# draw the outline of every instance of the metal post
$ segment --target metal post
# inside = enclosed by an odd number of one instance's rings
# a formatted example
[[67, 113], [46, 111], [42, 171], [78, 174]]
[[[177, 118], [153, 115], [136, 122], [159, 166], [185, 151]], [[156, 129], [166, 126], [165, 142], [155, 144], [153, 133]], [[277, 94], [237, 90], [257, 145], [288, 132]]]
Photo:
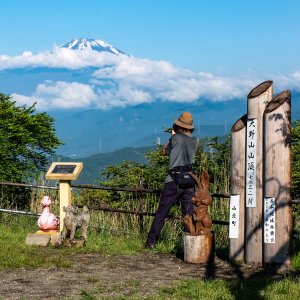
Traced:
[[[144, 201], [141, 191], [143, 188], [143, 179], [141, 178], [140, 177], [138, 186], [139, 192], [138, 191], [139, 207], [139, 211], [142, 212], [144, 207]], [[142, 233], [144, 229], [143, 215], [141, 213], [139, 216], [139, 220], [140, 232]]]

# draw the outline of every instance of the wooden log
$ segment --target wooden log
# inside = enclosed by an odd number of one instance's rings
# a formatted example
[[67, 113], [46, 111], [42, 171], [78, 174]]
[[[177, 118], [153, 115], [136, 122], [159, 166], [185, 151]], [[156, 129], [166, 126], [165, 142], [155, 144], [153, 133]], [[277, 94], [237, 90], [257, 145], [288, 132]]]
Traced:
[[[275, 217], [272, 216], [268, 207], [265, 208], [264, 257], [265, 269], [272, 271], [282, 271], [288, 269], [291, 263], [292, 220], [291, 197], [290, 190], [291, 192], [291, 95], [290, 91], [284, 91], [272, 99], [265, 109], [265, 120], [264, 133], [265, 141], [264, 145], [265, 165], [265, 185], [264, 190], [265, 198], [273, 198], [275, 203]], [[275, 230], [272, 229], [275, 224]]]
[[[246, 205], [245, 234], [245, 261], [249, 264], [263, 264], [263, 245], [262, 241], [263, 210], [263, 116], [266, 105], [272, 100], [273, 94], [273, 81], [265, 81], [256, 87], [249, 93], [248, 97], [247, 118], [248, 116], [247, 127], [246, 162], [246, 192], [245, 201]], [[250, 152], [250, 148], [255, 144], [255, 153]], [[249, 134], [254, 131], [255, 136]], [[253, 139], [252, 143], [249, 142], [251, 137]], [[251, 124], [255, 125], [253, 130]], [[254, 193], [251, 196], [250, 192]]]
[[247, 115], [244, 115], [232, 126], [231, 133], [231, 184], [230, 191], [231, 195], [239, 195], [239, 213], [237, 217], [238, 219], [238, 237], [234, 238], [230, 238], [229, 243], [229, 256], [231, 260], [238, 261], [244, 261], [244, 233], [245, 211], [244, 207], [245, 205], [245, 153], [246, 135]]
[[214, 236], [213, 232], [208, 233], [210, 234], [202, 235], [198, 235], [194, 236], [190, 235], [184, 235], [184, 261], [190, 263], [198, 264], [199, 263], [207, 263], [213, 261], [214, 257]]

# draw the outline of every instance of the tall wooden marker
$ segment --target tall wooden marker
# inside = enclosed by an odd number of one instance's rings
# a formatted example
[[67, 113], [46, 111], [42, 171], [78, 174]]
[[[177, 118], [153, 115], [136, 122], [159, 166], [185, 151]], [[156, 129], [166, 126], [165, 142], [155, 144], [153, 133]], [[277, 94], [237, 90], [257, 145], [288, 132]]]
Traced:
[[245, 148], [247, 119], [247, 115], [243, 115], [232, 127], [231, 132], [231, 185], [230, 212], [229, 239], [230, 245], [229, 256], [232, 260], [239, 261], [244, 261], [244, 234], [245, 208]]
[[290, 266], [290, 262], [292, 233], [292, 222], [291, 199], [290, 191], [291, 187], [291, 95], [290, 91], [284, 91], [272, 99], [272, 101], [266, 106], [265, 113], [265, 120], [264, 133], [265, 141], [264, 145], [265, 163], [264, 215], [264, 262], [267, 270], [277, 271], [286, 269]]
[[263, 116], [266, 105], [272, 100], [273, 94], [273, 81], [265, 81], [253, 89], [248, 95], [247, 124], [246, 147], [246, 164], [245, 168], [246, 186], [245, 203], [246, 201], [245, 244], [245, 259], [246, 263], [262, 264], [263, 258], [263, 243], [262, 238], [263, 216]]

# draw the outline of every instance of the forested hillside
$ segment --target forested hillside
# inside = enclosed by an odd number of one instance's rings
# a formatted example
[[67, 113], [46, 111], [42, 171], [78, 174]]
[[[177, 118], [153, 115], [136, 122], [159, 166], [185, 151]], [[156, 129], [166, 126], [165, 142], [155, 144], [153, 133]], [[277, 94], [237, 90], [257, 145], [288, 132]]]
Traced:
[[107, 153], [101, 153], [87, 157], [78, 159], [73, 159], [65, 157], [59, 156], [55, 156], [52, 160], [59, 161], [63, 161], [67, 162], [72, 161], [78, 162], [77, 161], [83, 162], [84, 167], [82, 172], [79, 177], [76, 183], [85, 184], [94, 184], [95, 180], [99, 180], [101, 177], [101, 173], [107, 166], [116, 165], [120, 164], [123, 161], [132, 161], [144, 164], [147, 162], [145, 155], [148, 152], [155, 149], [155, 147], [146, 147], [136, 148], [128, 147], [113, 152]]

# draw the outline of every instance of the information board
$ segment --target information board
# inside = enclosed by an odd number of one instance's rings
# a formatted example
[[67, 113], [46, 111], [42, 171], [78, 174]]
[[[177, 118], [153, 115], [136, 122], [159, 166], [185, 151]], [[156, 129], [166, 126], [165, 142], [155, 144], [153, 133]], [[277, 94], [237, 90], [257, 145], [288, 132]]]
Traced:
[[230, 211], [229, 230], [229, 238], [238, 238], [239, 236], [239, 213], [240, 199], [240, 195], [230, 195]]
[[276, 206], [274, 197], [264, 198], [264, 243], [275, 243], [275, 212]]
[[63, 165], [57, 164], [52, 171], [52, 173], [61, 174], [73, 174], [76, 167], [77, 166], [73, 164], [71, 165]]
[[246, 207], [256, 207], [256, 155], [257, 133], [257, 119], [248, 119], [247, 122], [247, 134], [246, 165]]
[[83, 164], [80, 162], [53, 162], [46, 174], [46, 179], [55, 180], [76, 180], [78, 177], [83, 168]]

